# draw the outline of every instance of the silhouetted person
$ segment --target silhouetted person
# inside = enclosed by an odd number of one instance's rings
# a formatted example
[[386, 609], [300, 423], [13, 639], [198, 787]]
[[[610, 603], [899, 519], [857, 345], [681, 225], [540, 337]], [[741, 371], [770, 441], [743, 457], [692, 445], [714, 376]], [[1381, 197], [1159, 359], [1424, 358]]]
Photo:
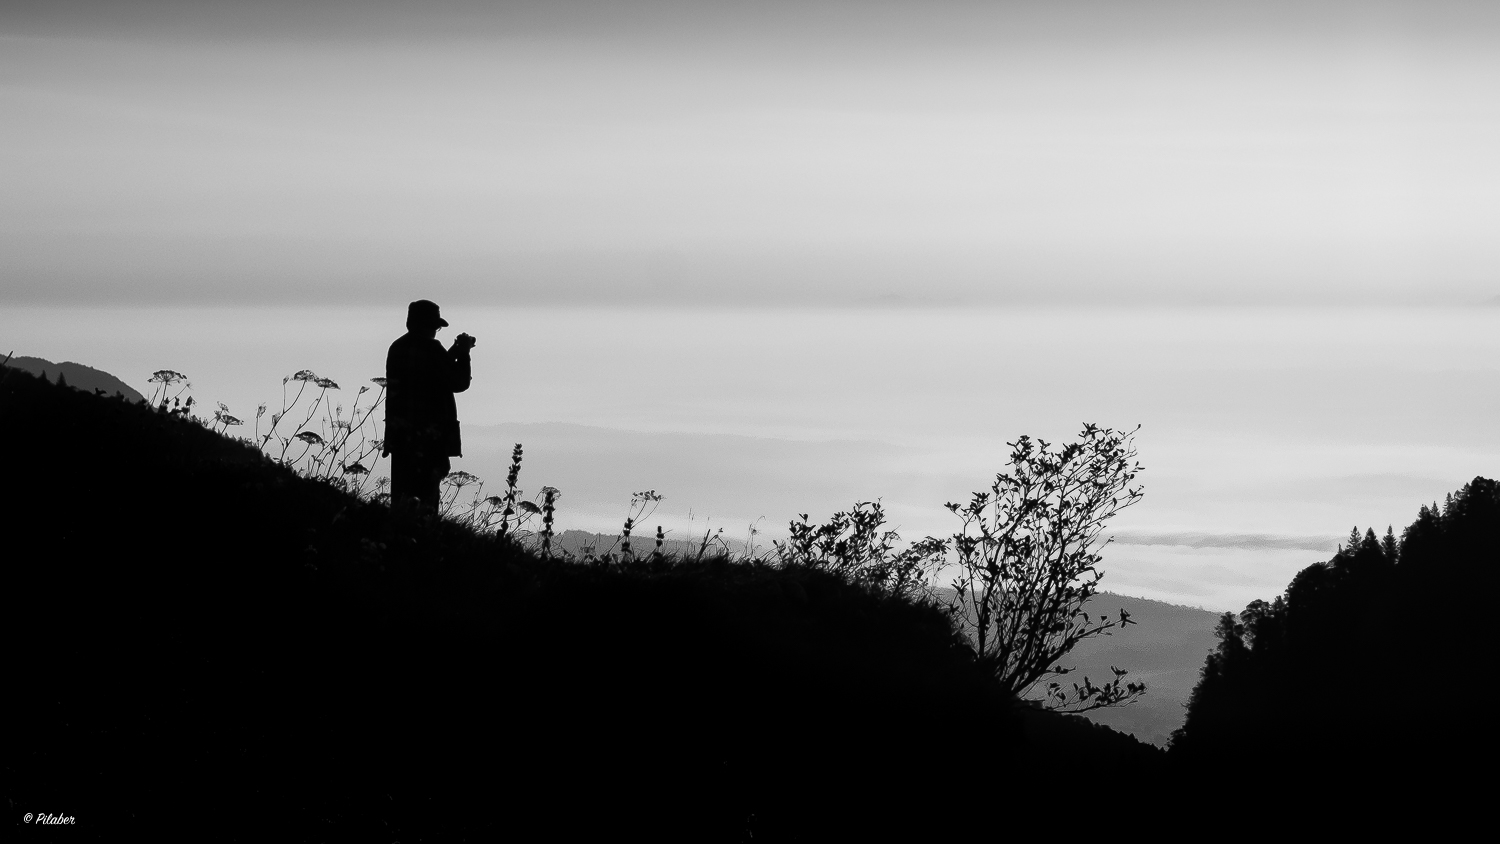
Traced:
[[469, 335], [461, 333], [447, 351], [436, 338], [436, 331], [450, 324], [441, 317], [438, 305], [425, 299], [410, 303], [406, 323], [408, 331], [390, 346], [386, 364], [387, 396], [386, 426], [383, 453], [391, 456], [391, 494], [393, 504], [412, 497], [433, 511], [439, 506], [439, 484], [451, 469], [450, 456], [461, 456], [461, 441], [454, 394], [468, 389], [471, 381], [470, 351], [477, 341]]

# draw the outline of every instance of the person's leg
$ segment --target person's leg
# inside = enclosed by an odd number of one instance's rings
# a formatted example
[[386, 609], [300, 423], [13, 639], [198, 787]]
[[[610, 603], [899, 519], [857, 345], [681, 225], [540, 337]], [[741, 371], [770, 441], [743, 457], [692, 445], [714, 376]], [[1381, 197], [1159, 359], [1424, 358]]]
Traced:
[[393, 506], [407, 498], [418, 495], [420, 485], [416, 481], [414, 474], [413, 456], [404, 451], [395, 451], [390, 454], [390, 488], [391, 502]]
[[422, 481], [422, 488], [418, 498], [430, 509], [436, 512], [439, 508], [441, 501], [440, 484], [449, 472], [451, 468], [451, 462], [447, 456], [436, 456], [424, 461]]

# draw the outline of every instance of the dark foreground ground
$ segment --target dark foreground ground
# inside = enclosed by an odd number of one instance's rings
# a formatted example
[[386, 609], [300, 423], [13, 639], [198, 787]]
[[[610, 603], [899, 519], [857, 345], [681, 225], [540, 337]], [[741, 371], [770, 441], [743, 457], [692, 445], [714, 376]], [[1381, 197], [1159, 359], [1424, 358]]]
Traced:
[[544, 562], [521, 549], [410, 513], [360, 502], [328, 486], [298, 479], [243, 445], [143, 407], [0, 371], [4, 633], [10, 658], [2, 785], [10, 812], [67, 814], [88, 829], [196, 830], [215, 840], [562, 840], [631, 834], [698, 840], [825, 840], [985, 831], [985, 837], [1009, 837], [1028, 819], [1059, 825], [1085, 811], [1131, 811], [1170, 802], [1162, 752], [1106, 728], [1019, 708], [988, 683], [938, 612], [869, 594], [821, 573], [715, 561], [602, 568]]

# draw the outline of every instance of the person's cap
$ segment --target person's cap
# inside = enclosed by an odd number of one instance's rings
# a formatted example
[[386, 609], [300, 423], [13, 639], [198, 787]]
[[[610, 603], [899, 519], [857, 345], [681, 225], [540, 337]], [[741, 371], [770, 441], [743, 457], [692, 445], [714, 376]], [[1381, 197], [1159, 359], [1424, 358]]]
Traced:
[[450, 324], [441, 317], [439, 307], [436, 303], [428, 300], [417, 300], [409, 304], [407, 320], [408, 326], [419, 325], [434, 325], [438, 327], [446, 327]]

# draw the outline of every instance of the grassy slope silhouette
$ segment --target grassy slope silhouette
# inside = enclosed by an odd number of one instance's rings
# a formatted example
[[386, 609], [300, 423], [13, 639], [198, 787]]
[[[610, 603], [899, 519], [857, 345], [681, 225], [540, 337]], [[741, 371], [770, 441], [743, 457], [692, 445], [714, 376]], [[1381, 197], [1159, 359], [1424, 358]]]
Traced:
[[[1070, 682], [1086, 676], [1096, 680], [1111, 676], [1111, 665], [1127, 668], [1131, 679], [1146, 682], [1150, 690], [1143, 698], [1127, 706], [1099, 709], [1087, 714], [1086, 718], [1165, 749], [1174, 730], [1182, 726], [1188, 699], [1198, 680], [1206, 656], [1213, 651], [1217, 640], [1213, 634], [1220, 614], [1206, 610], [1101, 591], [1084, 605], [1086, 613], [1112, 615], [1124, 608], [1136, 623], [1114, 634], [1083, 640], [1060, 662], [1073, 670], [1066, 679]], [[619, 546], [619, 537], [571, 529], [558, 534], [553, 546], [581, 556], [583, 547], [590, 546], [601, 552]], [[706, 543], [699, 541], [666, 539], [666, 552], [694, 557]], [[739, 554], [744, 548], [744, 540], [725, 539], [727, 547]], [[637, 547], [652, 548], [653, 539], [637, 537]], [[708, 543], [709, 548], [726, 547]]]
[[[1018, 707], [997, 692], [937, 610], [880, 597], [818, 572], [716, 561], [596, 567], [543, 562], [521, 548], [435, 520], [370, 504], [271, 464], [252, 448], [137, 404], [62, 388], [17, 371], [0, 371], [0, 438], [9, 445], [0, 504], [7, 526], [5, 634], [16, 656], [4, 786], [15, 810], [64, 811], [99, 825], [201, 816], [222, 832], [270, 827], [279, 839], [466, 837], [526, 828], [559, 839], [590, 830], [648, 829], [656, 838], [819, 840], [866, 825], [932, 827], [934, 801], [1033, 792], [1038, 813], [1075, 802], [1079, 790], [1038, 773], [1066, 764], [1139, 777], [1160, 765], [1160, 752], [1101, 726]], [[959, 810], [942, 824], [957, 829], [985, 818]]]

